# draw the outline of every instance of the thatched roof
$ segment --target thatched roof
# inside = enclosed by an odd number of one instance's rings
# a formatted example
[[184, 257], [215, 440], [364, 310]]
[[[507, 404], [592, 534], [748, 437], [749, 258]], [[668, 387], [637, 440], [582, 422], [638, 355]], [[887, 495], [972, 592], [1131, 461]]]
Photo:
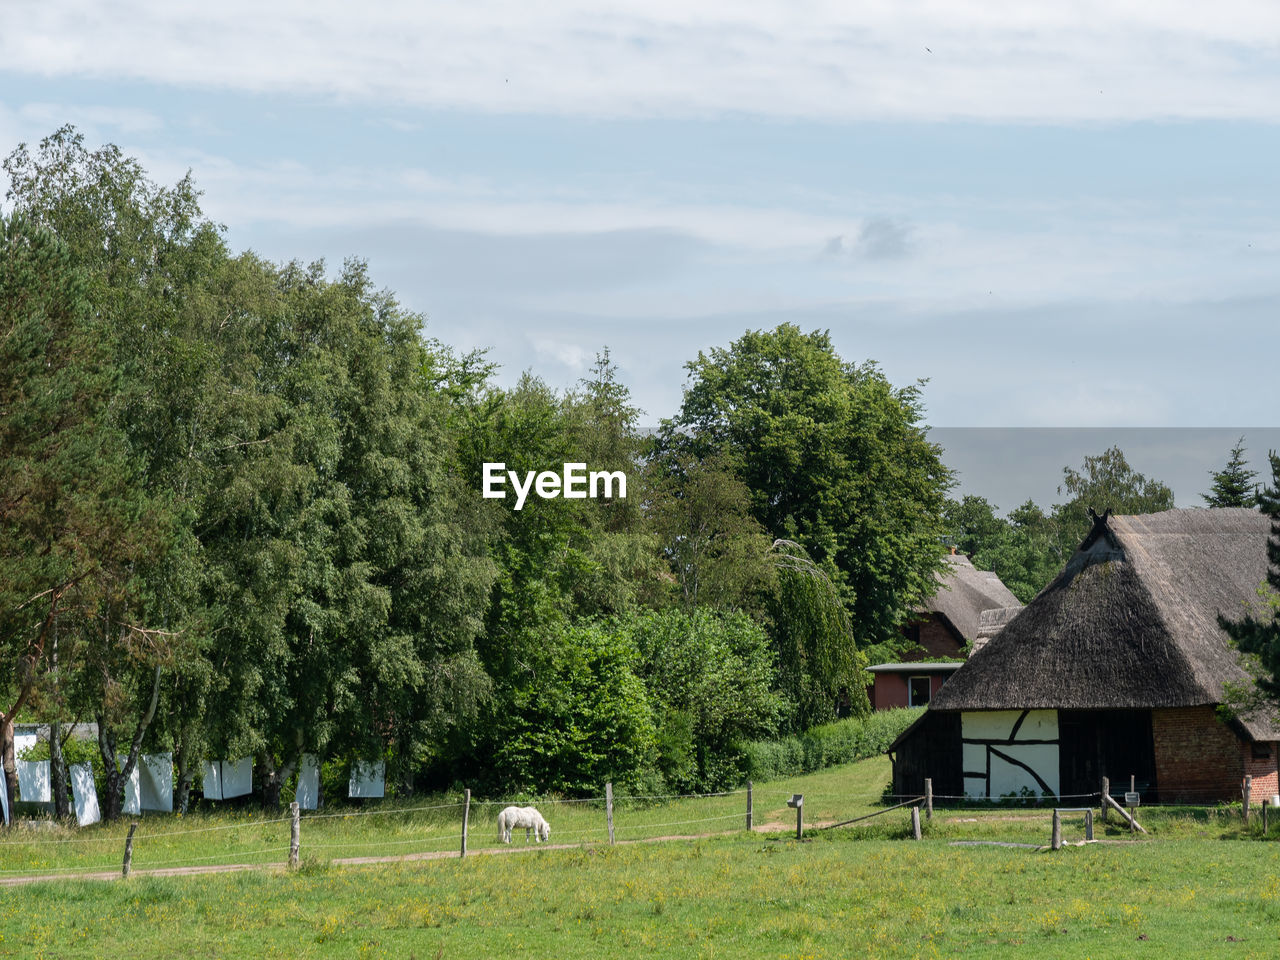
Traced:
[[978, 632], [972, 644], [972, 651], [976, 652], [1005, 627], [1023, 609], [1022, 604], [1013, 606], [994, 608], [983, 610], [980, 616]]
[[977, 570], [969, 559], [961, 554], [945, 557], [947, 568], [935, 576], [941, 586], [924, 606], [923, 612], [937, 612], [946, 617], [967, 643], [972, 643], [980, 636], [981, 620], [984, 611], [1009, 607], [1020, 608], [1021, 604], [995, 573]]
[[[1225, 699], [1224, 684], [1250, 682], [1217, 622], [1218, 613], [1234, 619], [1258, 603], [1257, 590], [1267, 571], [1266, 543], [1270, 530], [1269, 517], [1246, 509], [1183, 509], [1148, 515], [1101, 518], [1061, 574], [972, 657], [933, 698], [931, 710], [1152, 708], [1218, 704]], [[1244, 726], [1255, 739], [1280, 739], [1280, 733], [1264, 722], [1246, 720]]]

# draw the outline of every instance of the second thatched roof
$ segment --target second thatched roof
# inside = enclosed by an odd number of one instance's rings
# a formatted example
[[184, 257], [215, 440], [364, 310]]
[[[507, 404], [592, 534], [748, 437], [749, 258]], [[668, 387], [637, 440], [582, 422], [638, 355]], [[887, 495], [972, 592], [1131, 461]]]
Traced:
[[[1232, 620], [1259, 606], [1258, 589], [1267, 572], [1266, 544], [1271, 527], [1268, 517], [1247, 509], [1171, 510], [1158, 514], [1102, 518], [1062, 573], [969, 660], [932, 699], [931, 710], [1050, 709], [1105, 709], [1198, 706], [1225, 702], [1228, 683], [1248, 684], [1250, 679], [1217, 621], [1219, 613]], [[1280, 739], [1280, 732], [1266, 721], [1246, 720], [1244, 725], [1254, 740]]]
[[983, 616], [989, 611], [1021, 608], [1021, 604], [994, 572], [976, 570], [969, 558], [956, 554], [944, 558], [947, 565], [936, 577], [940, 587], [923, 606], [923, 612], [936, 612], [946, 617], [967, 643], [973, 644], [982, 635]]

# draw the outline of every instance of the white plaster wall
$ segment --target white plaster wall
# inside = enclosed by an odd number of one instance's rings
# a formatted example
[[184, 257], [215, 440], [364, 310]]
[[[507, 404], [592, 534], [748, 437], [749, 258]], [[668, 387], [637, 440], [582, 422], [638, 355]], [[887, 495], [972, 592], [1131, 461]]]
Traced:
[[[983, 711], [962, 713], [962, 739], [1007, 739], [1023, 711], [1015, 710]], [[1034, 710], [1029, 712], [1018, 733], [1017, 740], [1055, 740], [1059, 738], [1056, 710]]]

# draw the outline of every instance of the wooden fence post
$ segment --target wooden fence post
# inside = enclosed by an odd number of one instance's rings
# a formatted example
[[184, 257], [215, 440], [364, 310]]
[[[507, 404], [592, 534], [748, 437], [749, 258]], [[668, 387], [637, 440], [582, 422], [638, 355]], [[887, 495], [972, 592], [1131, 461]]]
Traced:
[[922, 840], [920, 814], [919, 805], [913, 805], [911, 808], [911, 827], [914, 840]]
[[931, 778], [926, 778], [924, 782], [925, 788], [925, 799], [926, 819], [931, 820], [933, 815], [933, 791]]
[[613, 845], [615, 841], [613, 810], [613, 790], [611, 782], [606, 782], [606, 812], [609, 843]]
[[1250, 805], [1252, 778], [1251, 775], [1246, 775], [1243, 782], [1242, 791], [1243, 796], [1242, 813], [1244, 825], [1248, 825], [1250, 814]]
[[1104, 824], [1108, 821], [1108, 809], [1107, 798], [1110, 796], [1109, 791], [1109, 778], [1104, 776], [1102, 779], [1102, 799], [1100, 804], [1101, 810], [1101, 818]]
[[1090, 841], [1094, 840], [1094, 835], [1093, 812], [1091, 808], [1085, 809], [1085, 837], [1086, 841]]
[[746, 815], [746, 829], [750, 832], [753, 828], [753, 782], [748, 780], [746, 784], [746, 796], [747, 800]]
[[131, 870], [133, 837], [139, 822], [133, 821], [130, 826], [126, 840], [122, 868], [122, 877], [129, 877]]
[[1055, 808], [1052, 817], [1051, 848], [1056, 851], [1061, 850], [1062, 844], [1061, 816], [1059, 811]]
[[471, 792], [469, 788], [464, 790], [463, 814], [460, 857], [464, 858], [467, 854], [468, 824], [469, 820], [469, 810], [471, 798]]
[[1269, 824], [1268, 823], [1268, 810], [1269, 804], [1267, 799], [1263, 798], [1261, 802], [1262, 828], [1264, 836], [1268, 833]]
[[291, 823], [291, 832], [288, 867], [295, 870], [299, 864], [300, 840], [300, 807], [297, 801], [290, 803]]

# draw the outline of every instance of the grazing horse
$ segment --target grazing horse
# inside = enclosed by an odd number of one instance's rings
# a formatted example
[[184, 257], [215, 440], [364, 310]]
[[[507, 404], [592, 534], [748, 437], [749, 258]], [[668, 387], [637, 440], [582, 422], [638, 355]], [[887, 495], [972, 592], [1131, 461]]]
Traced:
[[536, 842], [543, 842], [549, 839], [550, 829], [549, 824], [535, 808], [510, 806], [500, 812], [497, 819], [499, 841], [506, 843], [511, 843], [513, 829], [524, 828], [526, 832], [526, 842], [530, 841], [530, 831], [536, 833]]

